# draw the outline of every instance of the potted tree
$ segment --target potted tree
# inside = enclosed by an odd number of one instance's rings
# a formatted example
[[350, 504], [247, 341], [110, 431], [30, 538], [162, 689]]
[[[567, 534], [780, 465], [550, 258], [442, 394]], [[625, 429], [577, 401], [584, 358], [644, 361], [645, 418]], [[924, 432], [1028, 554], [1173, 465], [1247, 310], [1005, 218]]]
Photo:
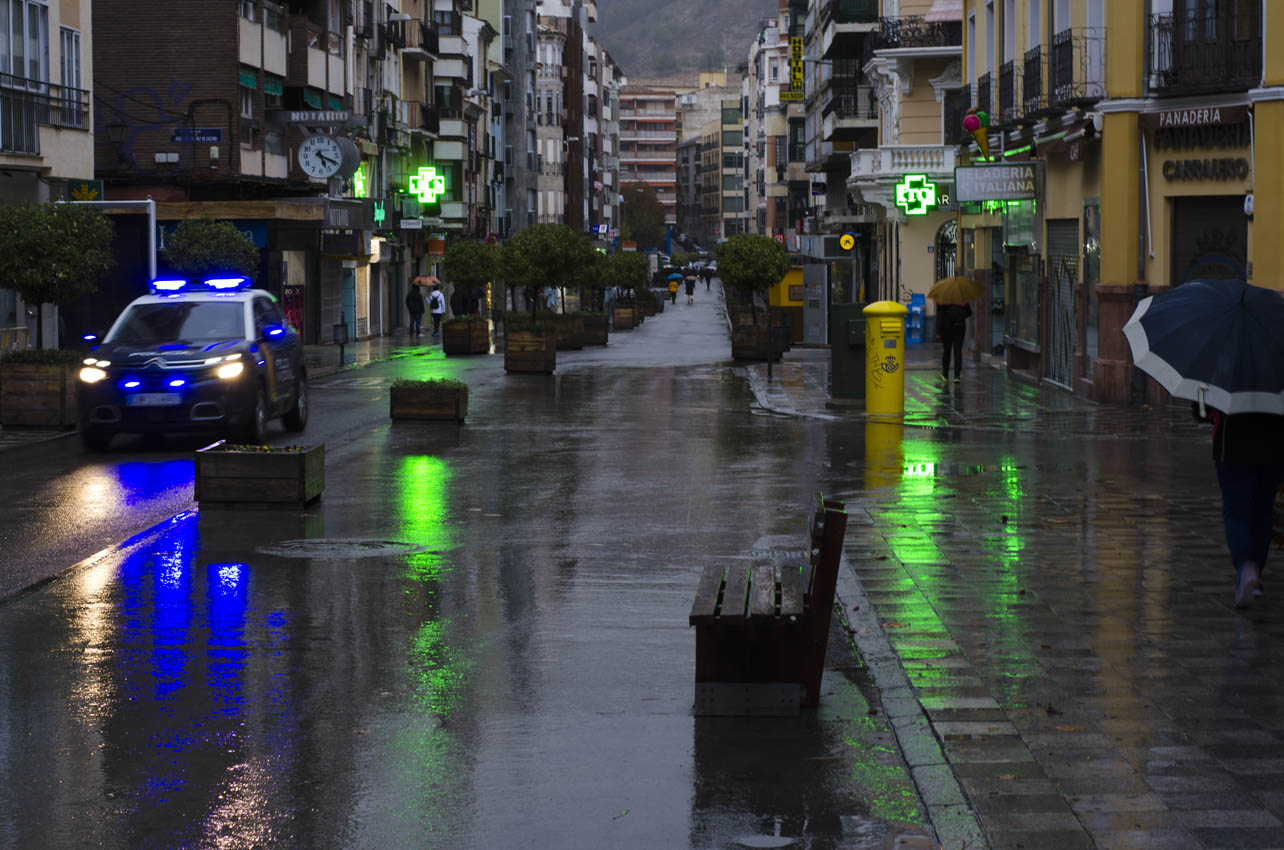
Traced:
[[195, 452], [195, 498], [203, 507], [267, 507], [303, 505], [318, 497], [324, 489], [325, 445], [293, 446], [235, 445], [221, 440]]
[[114, 226], [95, 208], [62, 203], [0, 205], [0, 254], [6, 261], [0, 265], [0, 288], [15, 290], [25, 304], [37, 307], [36, 351], [9, 352], [0, 363], [0, 420], [4, 425], [37, 425], [62, 427], [76, 423], [75, 372], [84, 355], [72, 350], [44, 349], [44, 304], [65, 305], [90, 295], [114, 262], [111, 249]]
[[736, 324], [732, 329], [732, 355], [735, 359], [768, 360], [779, 354], [771, 349], [770, 309], [768, 304], [764, 323], [759, 323], [757, 299], [770, 286], [783, 278], [789, 267], [788, 255], [784, 247], [769, 237], [752, 234], [740, 234], [718, 244], [716, 249], [719, 274], [725, 289], [747, 303], [751, 324]]
[[[511, 284], [529, 286], [537, 295], [548, 287], [561, 292], [584, 281], [584, 268], [595, 261], [594, 250], [582, 233], [564, 224], [536, 224], [523, 229], [505, 245], [501, 261], [506, 279]], [[545, 316], [536, 316], [534, 303], [528, 319], [516, 312], [505, 315], [505, 368], [509, 371], [532, 371], [550, 373], [554, 370], [557, 345], [557, 321]], [[547, 346], [552, 348], [552, 357], [548, 357]]]
[[390, 388], [390, 419], [464, 421], [467, 415], [469, 391], [467, 384], [451, 379], [428, 379], [424, 380], [396, 379]]
[[[447, 280], [468, 290], [484, 287], [494, 277], [498, 267], [496, 248], [488, 243], [469, 241], [461, 241], [453, 243], [446, 251], [443, 270]], [[471, 314], [449, 318], [442, 325], [442, 348], [445, 355], [472, 354], [485, 354], [490, 352], [490, 333], [489, 320], [484, 316]]]
[[178, 274], [194, 278], [207, 276], [213, 273], [232, 273], [252, 278], [258, 273], [260, 262], [260, 252], [256, 245], [230, 222], [203, 218], [180, 221], [175, 230], [166, 240], [166, 247], [162, 253], [167, 265]]

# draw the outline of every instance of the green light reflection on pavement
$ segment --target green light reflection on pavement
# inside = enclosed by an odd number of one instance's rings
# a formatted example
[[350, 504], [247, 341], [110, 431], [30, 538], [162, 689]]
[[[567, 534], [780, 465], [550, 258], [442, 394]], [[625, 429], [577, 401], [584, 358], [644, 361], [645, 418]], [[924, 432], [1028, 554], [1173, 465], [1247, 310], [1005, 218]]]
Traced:
[[444, 566], [444, 554], [455, 544], [448, 520], [447, 494], [451, 477], [450, 464], [442, 458], [425, 455], [404, 458], [396, 474], [398, 506], [402, 523], [403, 540], [425, 547], [425, 551], [413, 554], [408, 559], [406, 577], [423, 581], [432, 581], [439, 578]]

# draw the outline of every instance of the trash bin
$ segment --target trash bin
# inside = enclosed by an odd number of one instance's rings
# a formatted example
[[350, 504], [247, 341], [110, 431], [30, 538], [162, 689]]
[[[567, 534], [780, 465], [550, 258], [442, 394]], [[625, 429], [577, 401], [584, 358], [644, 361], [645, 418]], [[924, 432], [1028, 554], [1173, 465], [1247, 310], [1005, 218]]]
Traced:
[[866, 412], [871, 414], [904, 415], [904, 367], [905, 319], [909, 310], [901, 303], [889, 301], [879, 301], [864, 307], [866, 338]]
[[862, 313], [863, 303], [839, 303], [830, 305], [829, 320], [830, 363], [829, 382], [829, 393], [832, 398], [863, 399], [865, 394], [865, 372], [866, 364], [865, 341], [865, 319]]

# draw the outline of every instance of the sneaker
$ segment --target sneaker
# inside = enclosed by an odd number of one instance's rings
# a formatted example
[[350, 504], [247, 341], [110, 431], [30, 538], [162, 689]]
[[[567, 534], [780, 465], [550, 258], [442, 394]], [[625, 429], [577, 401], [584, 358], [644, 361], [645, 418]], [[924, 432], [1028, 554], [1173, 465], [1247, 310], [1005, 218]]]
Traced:
[[1258, 565], [1251, 561], [1246, 561], [1240, 568], [1234, 595], [1234, 607], [1239, 608], [1248, 607], [1256, 590], [1260, 583], [1260, 571]]
[[1259, 577], [1258, 585], [1252, 590], [1252, 596], [1256, 598], [1261, 598], [1265, 596], [1266, 590], [1264, 584]]

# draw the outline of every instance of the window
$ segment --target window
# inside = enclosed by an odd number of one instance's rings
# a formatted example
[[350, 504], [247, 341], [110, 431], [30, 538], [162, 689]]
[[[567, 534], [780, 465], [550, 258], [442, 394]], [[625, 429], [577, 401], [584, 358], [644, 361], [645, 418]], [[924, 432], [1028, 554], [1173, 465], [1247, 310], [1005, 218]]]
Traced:
[[1028, 3], [1026, 11], [1027, 13], [1027, 50], [1035, 47], [1041, 45], [1042, 39], [1040, 17], [1040, 3]]
[[264, 93], [264, 104], [266, 109], [278, 109], [282, 108], [282, 100], [284, 79], [270, 74], [265, 74], [263, 87]]
[[[783, 171], [787, 166], [788, 159], [787, 154], [788, 147], [787, 142], [787, 137], [782, 135], [772, 137], [774, 148], [774, 162], [776, 170]], [[781, 179], [778, 175], [777, 179]]]
[[769, 61], [769, 81], [774, 83], [778, 81], [779, 75], [779, 62], [774, 58]]
[[723, 212], [744, 212], [744, 198], [740, 196], [734, 197], [724, 197], [722, 200], [722, 208]]
[[722, 125], [738, 125], [742, 123], [742, 118], [740, 109], [736, 108], [729, 108], [725, 107], [721, 109], [722, 115]]
[[[44, 0], [0, 0], [0, 72], [34, 81], [49, 82], [49, 55], [48, 8]], [[16, 85], [21, 86], [21, 82], [17, 80]]]
[[255, 0], [239, 0], [240, 16], [250, 21], [256, 21], [256, 4]]
[[979, 75], [976, 48], [976, 23], [975, 14], [969, 14], [967, 21], [967, 49], [968, 67], [966, 76], [968, 80], [975, 80]]
[[794, 162], [806, 162], [806, 154], [805, 125], [801, 122], [791, 122], [789, 127], [790, 131], [789, 146], [789, 161]]
[[731, 146], [740, 147], [743, 143], [743, 133], [740, 131], [724, 131], [722, 134], [722, 144], [724, 147]]
[[1004, 0], [1003, 20], [1002, 24], [1004, 37], [1003, 44], [1003, 61], [1011, 61], [1016, 58], [1015, 41], [1015, 25], [1016, 21], [1015, 0]]
[[81, 88], [81, 72], [80, 33], [73, 29], [62, 27], [61, 32], [61, 83], [64, 87], [76, 89]]
[[994, 2], [987, 2], [985, 10], [985, 71], [993, 74], [995, 70], [994, 41], [995, 15]]

